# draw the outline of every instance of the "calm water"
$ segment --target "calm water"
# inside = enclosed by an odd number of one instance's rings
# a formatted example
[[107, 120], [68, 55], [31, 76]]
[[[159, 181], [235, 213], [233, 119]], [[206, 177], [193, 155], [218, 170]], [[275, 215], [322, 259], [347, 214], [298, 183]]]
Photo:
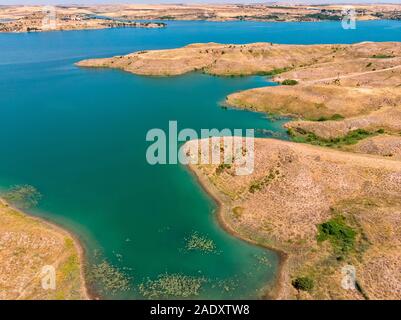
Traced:
[[[176, 47], [195, 42], [242, 43], [260, 41], [284, 43], [350, 43], [360, 41], [401, 41], [401, 21], [358, 22], [356, 30], [342, 30], [339, 23], [272, 23], [238, 22], [217, 23], [209, 22], [170, 22], [166, 29], [125, 29], [0, 35], [0, 143], [1, 147], [0, 168], [0, 186], [4, 188], [14, 184], [32, 184], [43, 193], [43, 200], [34, 213], [61, 224], [74, 231], [83, 240], [91, 262], [94, 250], [99, 250], [103, 257], [132, 277], [132, 290], [116, 296], [126, 298], [139, 298], [138, 285], [148, 278], [152, 279], [163, 273], [179, 273], [192, 276], [201, 276], [211, 280], [202, 288], [199, 298], [237, 298], [258, 297], [261, 287], [273, 279], [277, 266], [277, 256], [273, 253], [247, 244], [225, 233], [216, 223], [214, 213], [217, 208], [182, 165], [151, 166], [146, 163], [145, 154], [148, 144], [145, 140], [146, 132], [152, 128], [167, 128], [169, 120], [177, 120], [179, 128], [246, 128], [265, 129], [282, 132], [282, 121], [271, 122], [261, 114], [234, 110], [224, 110], [219, 105], [227, 94], [244, 89], [272, 84], [262, 77], [224, 78], [193, 74], [170, 78], [141, 77], [114, 70], [97, 70], [79, 69], [72, 64], [84, 58], [123, 54], [138, 50]], [[213, 239], [217, 247], [217, 253], [186, 252], [185, 241], [194, 231]], [[229, 283], [232, 290], [226, 291], [216, 284]]]

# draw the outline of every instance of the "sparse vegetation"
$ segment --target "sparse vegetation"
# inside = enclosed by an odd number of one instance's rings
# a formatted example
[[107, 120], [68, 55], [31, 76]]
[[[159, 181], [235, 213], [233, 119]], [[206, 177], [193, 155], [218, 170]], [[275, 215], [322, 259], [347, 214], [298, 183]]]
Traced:
[[345, 117], [340, 114], [333, 114], [333, 115], [328, 117], [322, 116], [315, 120], [313, 118], [312, 120], [321, 122], [324, 121], [334, 121], [343, 120], [344, 118]]
[[195, 232], [187, 239], [186, 240], [186, 249], [190, 251], [195, 250], [196, 250], [208, 253], [215, 252], [216, 250], [216, 246], [213, 240], [201, 235], [197, 232]]
[[329, 20], [338, 21], [342, 19], [343, 18], [339, 15], [328, 14], [320, 13], [314, 13], [312, 14], [307, 14], [306, 13], [305, 18], [309, 19], [320, 20]]
[[257, 75], [264, 76], [272, 76], [289, 71], [290, 69], [289, 67], [285, 67], [283, 68], [277, 68], [269, 71], [265, 71], [257, 72]]
[[266, 176], [262, 179], [254, 182], [250, 185], [249, 190], [250, 193], [254, 193], [258, 191], [262, 190], [262, 188], [272, 182], [280, 173], [278, 170], [274, 170], [272, 168], [269, 172], [269, 175]]
[[189, 276], [181, 274], [166, 274], [168, 273], [157, 276], [159, 277], [155, 280], [148, 279], [145, 283], [140, 284], [139, 289], [140, 293], [146, 298], [151, 299], [182, 298], [190, 298], [198, 296], [203, 284], [208, 281], [203, 277], [197, 277]]
[[99, 285], [98, 290], [102, 293], [106, 293], [114, 295], [120, 292], [127, 291], [131, 289], [130, 285], [131, 279], [124, 273], [118, 268], [110, 264], [107, 260], [103, 259], [100, 263], [95, 264], [88, 268], [87, 275], [88, 280], [93, 283]]
[[324, 146], [329, 147], [340, 147], [346, 145], [350, 145], [355, 144], [359, 141], [366, 138], [378, 134], [375, 132], [370, 132], [362, 129], [358, 129], [349, 132], [346, 136], [329, 139], [324, 139], [317, 136], [313, 133], [298, 134], [291, 130], [287, 131], [291, 137], [292, 141], [300, 143], [308, 143], [314, 145]]

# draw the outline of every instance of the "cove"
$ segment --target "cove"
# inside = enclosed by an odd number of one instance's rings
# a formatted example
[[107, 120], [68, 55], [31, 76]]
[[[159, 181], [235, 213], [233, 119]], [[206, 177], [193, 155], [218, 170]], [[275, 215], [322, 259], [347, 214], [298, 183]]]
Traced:
[[[261, 114], [221, 108], [220, 104], [227, 94], [240, 90], [274, 84], [261, 77], [223, 78], [194, 73], [172, 78], [141, 77], [114, 70], [90, 70], [75, 68], [74, 63], [84, 58], [103, 57], [141, 50], [178, 47], [192, 42], [205, 42], [240, 43], [262, 41], [285, 43], [348, 43], [360, 41], [401, 41], [401, 23], [396, 21], [374, 21], [357, 23], [357, 30], [343, 30], [340, 23], [330, 22], [309, 23], [211, 22], [169, 22], [166, 29], [124, 29], [0, 35], [0, 115], [3, 122], [0, 131], [1, 154], [0, 161], [0, 187], [6, 188], [14, 184], [32, 184], [44, 194], [40, 206], [30, 213], [52, 220], [74, 232], [82, 240], [90, 263], [95, 263], [95, 251], [131, 277], [131, 290], [112, 294], [104, 291], [105, 298], [144, 298], [139, 289], [140, 284], [164, 274], [179, 274], [207, 279], [196, 298], [259, 298], [265, 286], [273, 281], [277, 270], [278, 258], [275, 253], [246, 243], [228, 234], [217, 224], [215, 215], [216, 205], [203, 191], [186, 168], [180, 165], [150, 166], [146, 161], [146, 133], [153, 128], [168, 129], [168, 120], [177, 120], [180, 127], [198, 130], [202, 128], [261, 129], [260, 133], [274, 131], [286, 136], [282, 125], [285, 120], [271, 121]], [[185, 250], [186, 241], [195, 231], [213, 241], [217, 252], [211, 253]]]

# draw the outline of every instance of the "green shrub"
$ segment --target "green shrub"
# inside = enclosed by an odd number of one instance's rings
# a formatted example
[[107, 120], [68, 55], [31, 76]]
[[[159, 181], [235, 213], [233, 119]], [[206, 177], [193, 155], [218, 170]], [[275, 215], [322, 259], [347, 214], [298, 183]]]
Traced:
[[334, 247], [335, 251], [342, 254], [345, 254], [354, 248], [356, 235], [356, 231], [346, 224], [345, 218], [342, 216], [338, 216], [324, 223], [318, 225], [318, 230], [317, 241], [320, 242], [327, 240], [331, 242]]
[[344, 119], [344, 118], [345, 117], [340, 114], [333, 114], [332, 116], [328, 117], [322, 116], [315, 120], [320, 122], [325, 121], [330, 121], [328, 120], [336, 121]]
[[298, 84], [298, 81], [291, 79], [286, 79], [280, 83], [283, 85], [287, 85], [292, 86]]
[[299, 277], [295, 279], [292, 282], [293, 287], [297, 289], [297, 290], [308, 291], [312, 291], [314, 286], [314, 280], [308, 277]]
[[340, 147], [344, 145], [349, 145], [356, 144], [360, 140], [367, 138], [367, 137], [375, 135], [376, 133], [369, 132], [363, 129], [358, 129], [350, 132], [345, 136], [336, 138], [326, 139], [321, 138], [317, 136], [313, 133], [306, 133], [298, 134], [291, 130], [287, 131], [291, 137], [292, 141], [302, 143], [307, 143], [315, 145], [330, 147]]
[[223, 163], [221, 164], [217, 167], [215, 171], [217, 175], [218, 174], [222, 174], [220, 173], [224, 172], [225, 169], [229, 169], [231, 168], [231, 164]]
[[392, 55], [381, 54], [377, 54], [370, 57], [372, 58], [381, 59], [393, 58], [396, 56]]
[[105, 259], [99, 263], [92, 265], [90, 269], [89, 267], [86, 275], [90, 283], [101, 285], [97, 289], [102, 293], [106, 293], [114, 295], [120, 292], [128, 291], [132, 288], [130, 286], [131, 278], [128, 276], [118, 268], [112, 265]]

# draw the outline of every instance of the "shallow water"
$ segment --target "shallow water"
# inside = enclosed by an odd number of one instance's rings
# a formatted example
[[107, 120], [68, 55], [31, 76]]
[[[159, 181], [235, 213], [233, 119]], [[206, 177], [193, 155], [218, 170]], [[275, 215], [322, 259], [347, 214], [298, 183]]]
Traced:
[[[99, 250], [103, 257], [132, 277], [130, 291], [117, 293], [116, 298], [142, 298], [137, 286], [147, 279], [166, 273], [178, 273], [209, 279], [200, 292], [199, 298], [241, 298], [258, 297], [263, 286], [274, 278], [278, 260], [275, 253], [248, 244], [229, 235], [217, 225], [214, 214], [216, 207], [212, 200], [204, 193], [189, 172], [182, 165], [151, 166], [146, 162], [145, 153], [149, 143], [145, 141], [146, 132], [152, 128], [168, 128], [168, 120], [177, 120], [179, 129], [188, 128], [250, 128], [272, 130], [284, 134], [281, 126], [284, 121], [271, 121], [261, 114], [221, 108], [219, 104], [230, 93], [248, 88], [270, 85], [263, 77], [221, 78], [196, 73], [170, 78], [142, 77], [114, 70], [79, 69], [72, 63], [90, 57], [102, 57], [132, 52], [138, 50], [176, 47], [195, 42], [242, 43], [260, 41], [284, 43], [349, 43], [359, 41], [401, 41], [401, 22], [391, 21], [358, 22], [356, 30], [343, 30], [337, 22], [306, 23], [214, 22], [169, 22], [166, 29], [122, 29], [23, 34], [0, 34], [0, 116], [3, 121], [0, 127], [0, 186], [4, 188], [14, 184], [32, 184], [44, 194], [40, 206], [32, 212], [69, 228], [80, 237], [92, 263], [94, 250]], [[213, 240], [217, 249], [215, 253], [189, 252], [185, 250], [185, 241], [195, 231]], [[224, 290], [223, 284], [230, 284], [230, 290]]]

